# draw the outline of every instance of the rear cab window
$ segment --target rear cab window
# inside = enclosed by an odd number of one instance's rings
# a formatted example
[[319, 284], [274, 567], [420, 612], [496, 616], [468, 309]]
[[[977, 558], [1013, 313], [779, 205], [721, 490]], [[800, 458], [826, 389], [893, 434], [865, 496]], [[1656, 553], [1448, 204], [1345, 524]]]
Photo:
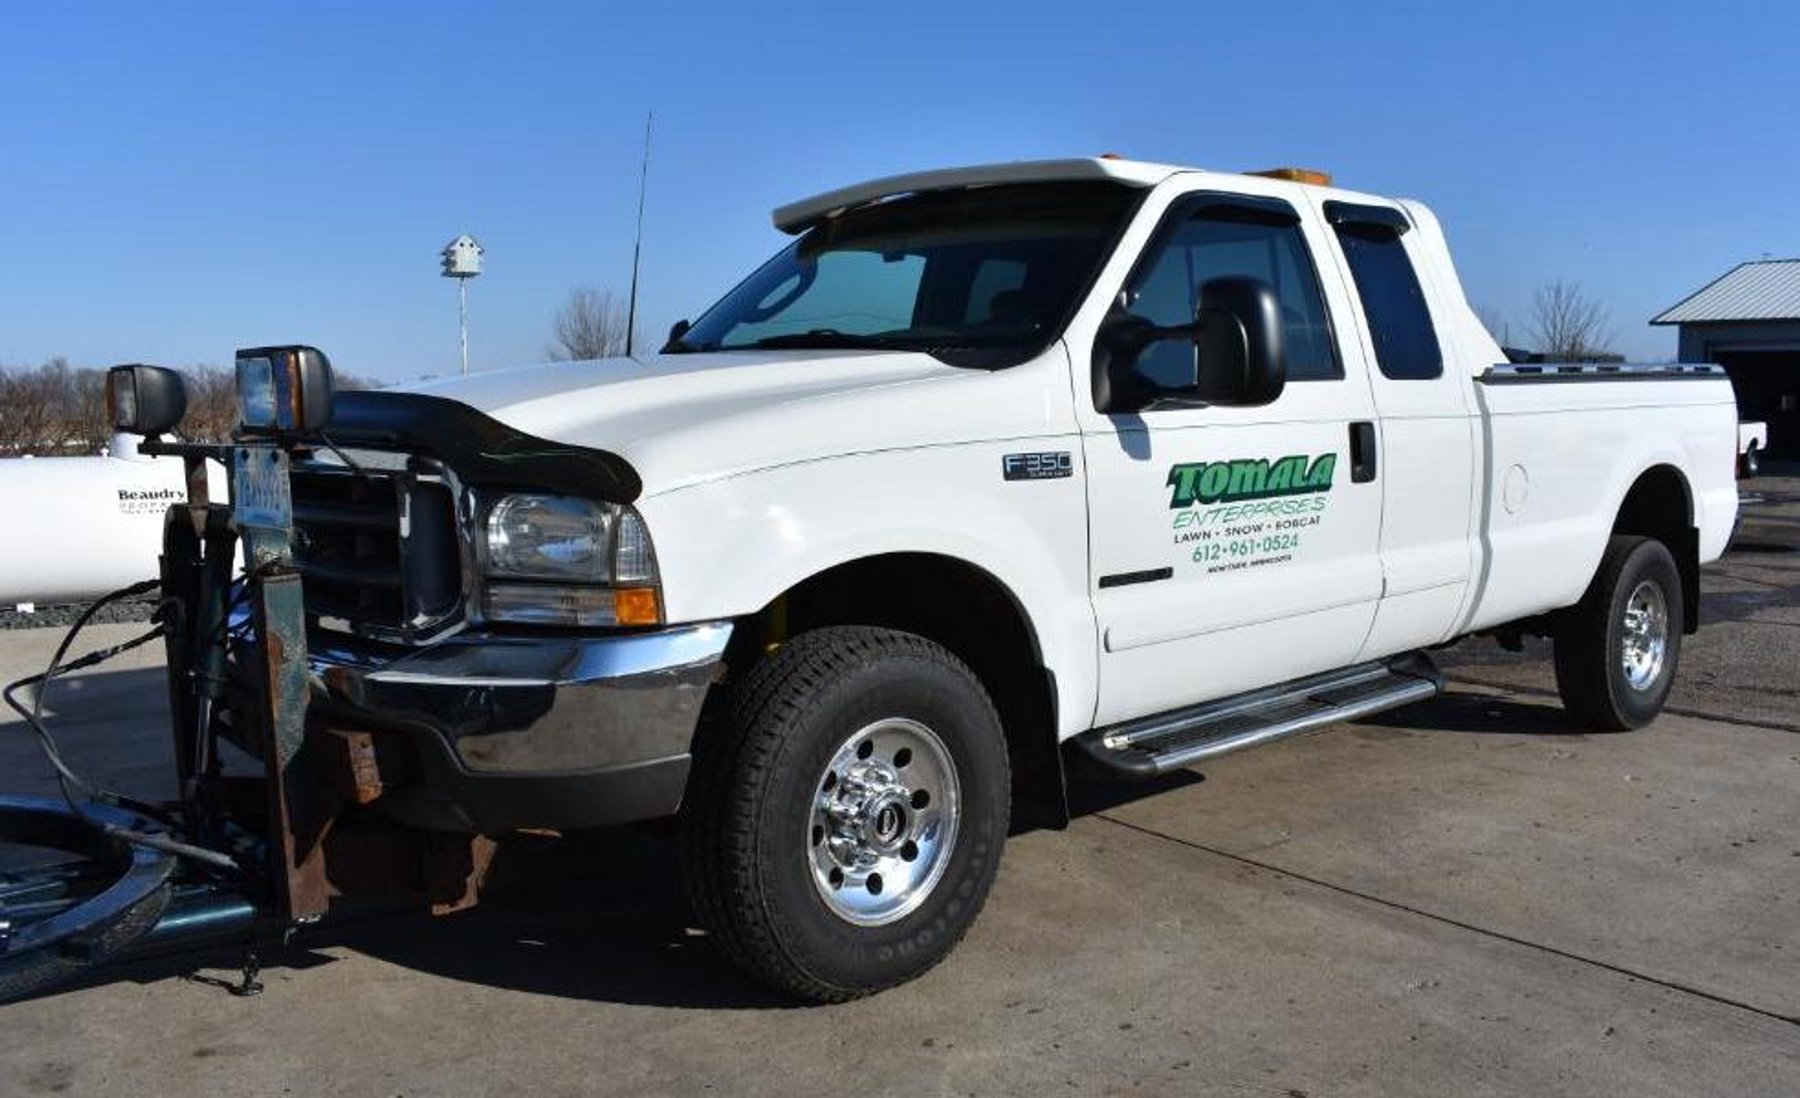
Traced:
[[1442, 353], [1426, 296], [1403, 239], [1411, 224], [1402, 211], [1392, 207], [1329, 201], [1323, 209], [1347, 261], [1368, 325], [1379, 371], [1389, 379], [1403, 381], [1438, 379], [1443, 374]]

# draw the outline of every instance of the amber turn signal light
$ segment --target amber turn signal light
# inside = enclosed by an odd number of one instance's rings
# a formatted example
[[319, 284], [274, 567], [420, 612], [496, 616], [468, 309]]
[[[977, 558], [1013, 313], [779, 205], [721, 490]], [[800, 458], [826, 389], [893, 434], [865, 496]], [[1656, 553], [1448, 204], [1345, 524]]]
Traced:
[[661, 609], [657, 589], [652, 587], [616, 588], [613, 593], [615, 622], [620, 625], [655, 625], [661, 623]]

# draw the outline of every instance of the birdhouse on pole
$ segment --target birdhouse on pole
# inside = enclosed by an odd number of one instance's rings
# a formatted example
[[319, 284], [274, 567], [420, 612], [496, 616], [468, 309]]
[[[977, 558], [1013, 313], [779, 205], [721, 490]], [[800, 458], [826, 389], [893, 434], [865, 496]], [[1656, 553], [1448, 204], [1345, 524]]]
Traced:
[[465, 233], [458, 236], [445, 246], [441, 253], [443, 276], [457, 279], [459, 295], [459, 333], [462, 373], [468, 374], [467, 319], [467, 292], [468, 280], [481, 274], [481, 267], [484, 250], [473, 237]]
[[460, 234], [442, 249], [442, 276], [463, 279], [480, 275], [484, 250], [474, 238], [467, 234]]

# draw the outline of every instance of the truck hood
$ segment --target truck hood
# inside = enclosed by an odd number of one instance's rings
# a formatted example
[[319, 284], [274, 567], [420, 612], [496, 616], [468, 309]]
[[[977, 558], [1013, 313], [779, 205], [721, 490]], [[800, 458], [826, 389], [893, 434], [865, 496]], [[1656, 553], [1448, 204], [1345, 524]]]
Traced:
[[407, 391], [461, 402], [516, 430], [552, 442], [609, 451], [632, 464], [648, 495], [768, 467], [848, 454], [1041, 434], [1068, 426], [1052, 424], [1053, 402], [1042, 393], [1045, 375], [1030, 364], [997, 373], [946, 365], [921, 352], [828, 351], [702, 353], [551, 363], [398, 387]]

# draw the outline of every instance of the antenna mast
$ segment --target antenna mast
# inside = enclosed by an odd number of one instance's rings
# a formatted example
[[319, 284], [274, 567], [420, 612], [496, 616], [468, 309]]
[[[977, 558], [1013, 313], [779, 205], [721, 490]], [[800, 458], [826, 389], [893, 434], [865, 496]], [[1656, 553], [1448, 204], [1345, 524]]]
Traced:
[[625, 334], [625, 355], [630, 358], [634, 349], [635, 323], [638, 290], [645, 197], [653, 112], [647, 112], [640, 177], [640, 188], [631, 278], [628, 303], [627, 330]]

